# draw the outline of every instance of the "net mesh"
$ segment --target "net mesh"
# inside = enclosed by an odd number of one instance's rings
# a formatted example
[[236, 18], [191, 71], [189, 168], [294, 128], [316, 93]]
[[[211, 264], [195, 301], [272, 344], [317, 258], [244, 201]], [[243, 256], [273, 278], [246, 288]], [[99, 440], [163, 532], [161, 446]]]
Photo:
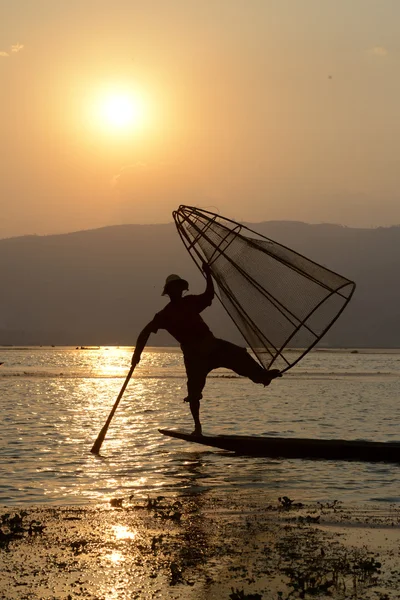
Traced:
[[173, 215], [180, 236], [195, 262], [200, 268], [203, 261], [209, 263], [217, 288], [217, 296], [263, 367], [267, 369], [273, 367], [285, 371], [298, 362], [321, 338], [338, 317], [349, 301], [355, 289], [353, 282], [282, 245], [256, 233], [242, 225], [208, 211], [182, 205]]

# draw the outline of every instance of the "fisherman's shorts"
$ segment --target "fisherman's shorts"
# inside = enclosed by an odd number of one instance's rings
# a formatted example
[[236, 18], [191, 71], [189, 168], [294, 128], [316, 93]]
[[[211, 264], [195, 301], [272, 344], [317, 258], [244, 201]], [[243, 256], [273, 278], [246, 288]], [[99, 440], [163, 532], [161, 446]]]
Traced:
[[201, 399], [207, 376], [213, 370], [219, 368], [224, 368], [229, 369], [241, 376], [247, 377], [256, 383], [264, 383], [265, 379], [265, 371], [251, 356], [245, 348], [224, 340], [216, 338], [212, 338], [205, 343], [200, 344], [195, 348], [182, 348], [184, 356], [184, 360], [187, 376], [187, 381], [188, 397], [184, 400], [188, 401]]

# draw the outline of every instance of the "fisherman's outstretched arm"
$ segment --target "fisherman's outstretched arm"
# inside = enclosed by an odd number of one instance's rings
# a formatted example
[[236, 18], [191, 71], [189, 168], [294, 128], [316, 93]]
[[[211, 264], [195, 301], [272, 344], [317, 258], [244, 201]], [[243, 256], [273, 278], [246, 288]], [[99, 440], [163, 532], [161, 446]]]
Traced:
[[141, 354], [143, 350], [147, 343], [148, 339], [150, 335], [154, 330], [154, 326], [153, 321], [149, 322], [140, 333], [137, 339], [134, 352], [132, 358], [132, 366], [136, 366], [140, 362]]

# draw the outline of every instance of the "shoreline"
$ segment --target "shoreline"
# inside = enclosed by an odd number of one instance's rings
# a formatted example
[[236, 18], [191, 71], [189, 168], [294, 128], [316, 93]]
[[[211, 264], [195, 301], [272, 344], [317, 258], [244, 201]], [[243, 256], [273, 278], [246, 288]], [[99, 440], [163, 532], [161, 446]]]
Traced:
[[64, 506], [0, 507], [0, 597], [5, 599], [72, 600], [80, 598], [94, 600], [140, 599], [269, 600], [316, 597], [378, 599], [385, 600], [399, 597], [400, 577], [398, 566], [400, 535], [400, 507], [396, 505], [347, 505], [334, 500], [328, 503], [300, 503], [287, 497], [269, 496], [254, 491], [225, 494], [208, 492], [170, 497], [154, 496], [139, 500], [133, 497], [118, 497], [103, 505]]

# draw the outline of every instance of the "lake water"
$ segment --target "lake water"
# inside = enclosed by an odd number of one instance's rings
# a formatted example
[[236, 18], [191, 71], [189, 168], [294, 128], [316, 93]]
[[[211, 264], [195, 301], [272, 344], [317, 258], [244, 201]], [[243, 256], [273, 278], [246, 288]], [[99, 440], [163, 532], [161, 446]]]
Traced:
[[[101, 348], [97, 349], [0, 347], [1, 428], [0, 457], [0, 505], [52, 504], [56, 505], [98, 503], [115, 497], [187, 494], [209, 490], [227, 492], [250, 490], [260, 494], [286, 495], [297, 501], [400, 502], [400, 465], [331, 461], [283, 460], [255, 457], [241, 457], [222, 451], [165, 437], [158, 432], [158, 428], [193, 429], [189, 408], [182, 400], [186, 394], [185, 376], [181, 353], [177, 348], [147, 349], [126, 390], [102, 447], [102, 457], [94, 456], [89, 452], [113, 405], [130, 367], [131, 348]], [[379, 350], [339, 351], [315, 350], [281, 378], [265, 389], [221, 369], [212, 373], [205, 390], [201, 413], [204, 433], [220, 433], [322, 438], [365, 439], [379, 441], [400, 441], [400, 351]]]

